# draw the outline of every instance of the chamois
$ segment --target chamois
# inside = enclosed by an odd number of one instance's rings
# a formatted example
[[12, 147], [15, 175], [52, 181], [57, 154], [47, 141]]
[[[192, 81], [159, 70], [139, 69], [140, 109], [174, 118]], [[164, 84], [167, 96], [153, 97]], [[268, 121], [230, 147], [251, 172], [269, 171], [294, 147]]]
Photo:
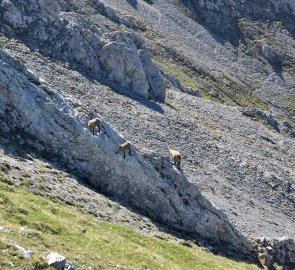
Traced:
[[168, 146], [169, 155], [172, 160], [173, 158], [174, 163], [179, 170], [180, 168], [181, 159], [181, 155], [178, 151], [171, 149]]
[[123, 151], [124, 155], [124, 160], [125, 158], [125, 151], [129, 151], [129, 155], [131, 156], [131, 146], [130, 142], [126, 141], [125, 143], [117, 145], [117, 149], [116, 154], [120, 153], [119, 152], [119, 151]]
[[101, 123], [100, 119], [96, 118], [89, 120], [88, 125], [88, 127], [90, 131], [93, 135], [94, 137], [95, 133], [95, 128], [97, 128], [99, 133], [100, 133], [101, 129]]

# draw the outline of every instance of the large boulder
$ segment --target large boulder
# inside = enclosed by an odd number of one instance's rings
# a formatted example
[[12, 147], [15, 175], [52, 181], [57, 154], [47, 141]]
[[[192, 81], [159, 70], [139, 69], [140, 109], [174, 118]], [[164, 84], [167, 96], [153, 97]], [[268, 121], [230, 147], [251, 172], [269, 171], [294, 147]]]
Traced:
[[210, 201], [205, 198], [196, 186], [192, 184], [176, 169], [168, 162], [162, 161], [159, 157], [149, 154], [144, 157], [133, 148], [131, 157], [128, 155], [125, 160], [121, 155], [116, 155], [116, 145], [125, 141], [123, 137], [116, 133], [109, 124], [103, 121], [104, 132], [94, 137], [85, 127], [86, 118], [71, 107], [52, 89], [47, 85], [41, 82], [20, 63], [0, 50], [0, 122], [5, 122], [10, 131], [25, 134], [24, 140], [34, 148], [33, 140], [46, 156], [53, 155], [59, 158], [74, 173], [88, 180], [91, 185], [103, 192], [112, 195], [138, 209], [153, 219], [181, 232], [188, 234], [211, 245], [213, 249], [227, 255], [245, 259], [253, 259], [251, 243], [233, 227], [223, 212], [212, 205]]
[[131, 39], [126, 37], [120, 32], [115, 32], [115, 34], [111, 36], [112, 41], [108, 43], [102, 48], [101, 53], [100, 61], [103, 71], [104, 76], [111, 80], [112, 82], [117, 83], [120, 87], [130, 89], [135, 93], [148, 98], [149, 96], [149, 84], [146, 78], [145, 71], [143, 65], [138, 56], [137, 52], [137, 48], [135, 44]]
[[[124, 93], [133, 94], [163, 102], [165, 98], [165, 86], [163, 77], [157, 65], [153, 63], [146, 49], [142, 40], [134, 34], [128, 34], [126, 35], [121, 32], [111, 32], [105, 28], [99, 28], [83, 17], [74, 12], [66, 2], [61, 0], [52, 2], [47, 0], [30, 0], [26, 1], [8, 0], [4, 0], [0, 2], [0, 31], [6, 35], [20, 39], [30, 47], [37, 49], [42, 53], [60, 61], [65, 61], [80, 71], [93, 77]], [[93, 5], [97, 5], [96, 1]]]
[[153, 63], [149, 54], [146, 50], [142, 49], [141, 48], [138, 52], [139, 58], [143, 64], [143, 66], [149, 85], [149, 97], [164, 102], [165, 100], [165, 82], [163, 77], [156, 65]]

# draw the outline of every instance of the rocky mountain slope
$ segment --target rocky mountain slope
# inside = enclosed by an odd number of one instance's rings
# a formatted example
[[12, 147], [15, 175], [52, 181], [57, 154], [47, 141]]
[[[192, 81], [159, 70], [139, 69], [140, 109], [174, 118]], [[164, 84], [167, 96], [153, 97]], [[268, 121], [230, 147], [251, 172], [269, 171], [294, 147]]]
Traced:
[[[243, 236], [255, 238], [264, 236], [273, 239], [283, 236], [294, 238], [295, 213], [294, 176], [294, 123], [295, 47], [293, 23], [294, 7], [291, 1], [265, 1], [268, 12], [263, 12], [264, 5], [250, 1], [191, 1], [132, 1], [121, 0], [97, 1], [28, 1], [24, 2], [3, 0], [0, 4], [1, 86], [1, 131], [19, 135], [24, 144], [46, 154], [105, 194], [115, 196], [118, 200], [138, 209], [148, 216], [171, 228], [195, 234], [198, 239], [207, 241], [218, 250], [227, 246], [223, 251], [229, 256], [237, 252], [246, 257], [252, 252], [248, 240]], [[104, 121], [104, 133], [94, 138], [84, 129], [88, 118], [100, 115]], [[124, 141], [114, 130], [119, 131], [131, 142], [135, 150], [132, 157], [123, 158], [114, 154], [116, 144]], [[167, 145], [177, 149], [183, 154], [182, 172], [188, 180], [167, 162]], [[203, 197], [198, 189], [227, 215], [229, 220]], [[293, 267], [291, 257], [283, 263]], [[228, 221], [240, 231], [243, 237]]]
[[[123, 138], [116, 134], [106, 122], [102, 125], [104, 132], [94, 137], [84, 126], [88, 119], [74, 110], [51, 89], [36, 78], [19, 63], [4, 54], [0, 53], [2, 93], [0, 116], [5, 122], [7, 132], [21, 132], [28, 136], [26, 143], [46, 154], [56, 155], [67, 167], [77, 175], [86, 179], [95, 188], [107, 194], [115, 196], [140, 210], [152, 218], [179, 230], [205, 239], [221, 251], [221, 247], [228, 246], [227, 250], [228, 254], [240, 254], [251, 257], [252, 249], [250, 242], [236, 231], [228, 221], [223, 212], [215, 208], [200, 192], [197, 187], [189, 183], [185, 177], [168, 163], [161, 163], [161, 175], [133, 149], [130, 157], [126, 159], [116, 153], [116, 145], [123, 142]], [[18, 69], [12, 69], [15, 65]]]

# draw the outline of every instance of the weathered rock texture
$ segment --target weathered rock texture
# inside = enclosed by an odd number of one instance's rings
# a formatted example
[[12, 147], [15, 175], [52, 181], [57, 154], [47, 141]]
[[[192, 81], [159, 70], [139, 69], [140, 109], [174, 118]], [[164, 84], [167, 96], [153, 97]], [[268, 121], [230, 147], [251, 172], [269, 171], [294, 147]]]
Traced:
[[284, 269], [288, 270], [295, 269], [295, 243], [293, 239], [284, 238], [280, 238], [280, 239], [274, 241], [274, 248], [273, 252], [274, 260], [280, 264], [278, 265], [282, 265], [286, 267]]
[[218, 250], [232, 256], [236, 254], [244, 258], [251, 258], [252, 247], [249, 241], [238, 232], [228, 221], [224, 213], [213, 206], [200, 192], [197, 187], [192, 184], [178, 171], [167, 163], [161, 163], [160, 173], [154, 168], [155, 164], [151, 158], [148, 163], [134, 148], [131, 156], [125, 159], [120, 155], [115, 155], [116, 145], [125, 141], [107, 123], [103, 124], [104, 132], [98, 136], [92, 136], [84, 126], [87, 119], [71, 108], [57, 93], [41, 82], [17, 61], [1, 51], [0, 56], [0, 79], [1, 85], [0, 118], [7, 125], [6, 130], [23, 132], [36, 142], [43, 151], [56, 155], [74, 171], [83, 177], [87, 177], [92, 185], [102, 191], [122, 199], [153, 218], [176, 229], [188, 233], [205, 240]]
[[294, 24], [295, 18], [295, 5], [293, 0], [282, 0], [278, 1], [272, 0], [264, 0], [260, 1], [250, 0], [246, 1], [242, 0], [223, 0], [219, 1], [205, 0], [201, 1], [193, 0], [182, 0], [183, 3], [192, 10], [198, 21], [199, 21], [209, 27], [213, 30], [235, 42], [242, 38], [242, 32], [239, 24], [239, 20], [244, 18], [255, 21], [256, 20], [281, 21], [288, 30], [294, 34], [295, 34], [295, 28]]
[[[166, 148], [168, 144], [181, 152], [183, 157], [182, 169], [185, 174], [206, 196], [226, 212], [231, 222], [247, 236], [265, 237], [276, 239], [284, 235], [294, 239], [295, 213], [294, 151], [295, 43], [293, 25], [287, 22], [294, 22], [294, 1], [225, 1], [187, 1], [198, 8], [190, 7], [196, 18], [189, 17], [186, 10], [176, 0], [157, 0], [151, 5], [142, 0], [133, 1], [119, 0], [95, 0], [91, 1], [72, 0], [68, 1], [25, 1], [0, 1], [0, 46], [8, 53], [25, 62], [26, 66], [55, 89], [75, 107], [93, 116], [101, 115], [138, 148], [145, 147], [166, 156]], [[151, 85], [162, 85], [162, 82], [140, 80], [145, 73], [146, 78], [158, 77], [152, 66], [146, 67], [142, 62], [149, 62], [144, 43], [148, 46], [149, 52], [163, 68], [162, 73], [169, 85], [167, 105], [138, 100], [114, 93], [113, 89], [120, 91], [125, 87], [130, 87], [128, 92], [151, 96]], [[244, 111], [195, 97], [199, 89], [203, 96], [228, 105], [258, 108]], [[8, 118], [0, 122], [1, 130], [8, 132], [16, 125]], [[30, 139], [29, 143], [41, 151], [48, 150], [45, 143]], [[102, 60], [100, 52], [103, 48], [115, 54], [117, 59], [105, 56]], [[20, 67], [20, 73], [25, 73], [30, 80], [39, 84], [38, 79]], [[112, 192], [112, 187], [102, 184], [100, 188], [106, 192]], [[68, 194], [64, 198], [75, 202], [75, 198]], [[133, 67], [139, 64], [143, 65], [133, 73]], [[85, 73], [97, 79], [91, 81]], [[102, 84], [111, 85], [111, 89]], [[143, 87], [138, 89], [134, 85]]]
[[[31, 47], [39, 50], [44, 54], [52, 57], [59, 61], [66, 62], [83, 72], [111, 86], [119, 91], [161, 101], [165, 101], [165, 88], [164, 79], [160, 72], [159, 68], [154, 64], [144, 46], [144, 42], [133, 34], [126, 35], [118, 31], [113, 33], [99, 25], [95, 25], [91, 23], [86, 19], [71, 10], [70, 6], [64, 1], [33, 0], [22, 2], [11, 0], [4, 0], [0, 2], [0, 20], [1, 24], [0, 31], [11, 37], [20, 39]], [[107, 9], [102, 12], [108, 14], [113, 18], [116, 18]]]
[[295, 243], [293, 239], [287, 237], [283, 237], [278, 239], [268, 239], [263, 237], [256, 240], [258, 247], [258, 252], [264, 256], [265, 260], [265, 265], [270, 269], [277, 269], [276, 264], [283, 267], [284, 270], [291, 270], [295, 269]]

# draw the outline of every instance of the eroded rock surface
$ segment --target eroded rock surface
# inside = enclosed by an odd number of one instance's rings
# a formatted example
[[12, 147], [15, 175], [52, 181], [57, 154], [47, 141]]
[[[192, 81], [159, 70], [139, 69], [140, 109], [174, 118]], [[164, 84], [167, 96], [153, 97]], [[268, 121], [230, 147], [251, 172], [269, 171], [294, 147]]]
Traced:
[[[11, 0], [4, 0], [0, 2], [0, 17], [1, 24], [0, 31], [11, 37], [17, 38], [28, 44], [32, 48], [52, 57], [56, 60], [69, 63], [70, 65], [99, 80], [123, 93], [135, 94], [143, 97], [161, 101], [165, 101], [165, 88], [164, 79], [159, 69], [154, 63], [147, 52], [143, 41], [139, 42], [140, 38], [130, 34], [128, 36], [119, 31], [115, 32], [111, 32], [106, 28], [99, 25], [95, 25], [80, 15], [74, 12], [68, 4], [62, 0], [53, 2], [45, 0], [39, 1], [33, 0], [22, 2]], [[104, 11], [110, 15], [108, 9]]]
[[61, 158], [76, 173], [88, 179], [93, 186], [104, 192], [120, 198], [139, 209], [144, 213], [153, 218], [176, 229], [193, 235], [204, 240], [213, 245], [215, 249], [232, 256], [236, 254], [243, 258], [252, 258], [252, 244], [234, 228], [228, 221], [224, 213], [213, 206], [200, 192], [197, 187], [192, 184], [178, 171], [167, 164], [163, 164], [164, 171], [160, 173], [155, 169], [152, 161], [146, 161], [134, 148], [132, 155], [125, 159], [120, 155], [115, 155], [116, 144], [125, 141], [105, 121], [103, 125], [104, 132], [97, 136], [92, 136], [85, 126], [86, 118], [71, 108], [57, 93], [45, 84], [41, 82], [20, 63], [1, 51], [0, 56], [1, 61], [0, 70], [1, 91], [0, 108], [0, 117], [7, 125], [11, 131], [18, 131], [26, 134], [44, 148], [44, 152], [53, 154]]
[[294, 34], [295, 34], [294, 24], [292, 22], [295, 18], [295, 5], [293, 0], [282, 0], [278, 1], [272, 0], [266, 0], [260, 1], [250, 0], [246, 1], [242, 0], [233, 0], [235, 1], [227, 0], [216, 1], [208, 0], [201, 1], [191, 0], [181, 0], [188, 8], [192, 10], [195, 15], [197, 20], [208, 26], [215, 31], [227, 37], [232, 41], [237, 41], [242, 37], [239, 22], [240, 19], [244, 18], [255, 21], [256, 20], [282, 21], [286, 28]]

